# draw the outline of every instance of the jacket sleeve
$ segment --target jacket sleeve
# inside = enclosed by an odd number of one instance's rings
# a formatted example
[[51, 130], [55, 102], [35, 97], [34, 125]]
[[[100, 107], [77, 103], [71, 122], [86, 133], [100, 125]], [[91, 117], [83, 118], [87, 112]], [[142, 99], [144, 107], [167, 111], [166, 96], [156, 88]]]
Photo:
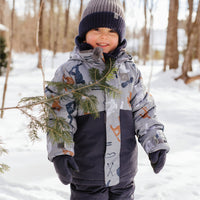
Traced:
[[165, 149], [169, 152], [169, 146], [163, 131], [164, 131], [164, 126], [157, 120], [156, 113], [156, 106], [155, 104], [152, 96], [148, 94], [142, 80], [141, 72], [134, 65], [135, 73], [134, 71], [135, 77], [134, 86], [133, 88], [131, 104], [135, 125], [135, 132], [138, 138], [138, 140], [141, 144], [147, 154], [154, 152], [161, 149]]
[[[72, 138], [71, 142], [72, 140], [73, 142], [73, 136], [77, 129], [77, 126], [75, 117], [77, 113], [75, 102], [73, 98], [73, 95], [71, 94], [65, 89], [64, 89], [60, 91], [58, 89], [55, 85], [50, 84], [45, 88], [45, 93], [48, 99], [49, 98], [56, 97], [56, 96], [64, 94], [68, 92], [68, 95], [55, 100], [49, 103], [50, 109], [52, 109], [54, 113], [53, 115], [50, 111], [48, 116], [49, 122], [49, 127], [53, 126], [55, 120], [55, 116], [64, 118], [66, 123], [68, 124], [67, 130], [70, 134]], [[51, 138], [49, 133], [47, 133], [47, 143], [48, 159], [52, 162], [53, 158], [59, 155], [68, 155], [73, 156], [74, 154], [74, 143], [67, 143], [61, 140], [57, 143], [52, 137]], [[53, 82], [65, 82], [69, 84], [74, 84], [74, 81], [67, 71], [66, 72], [65, 65], [67, 64], [65, 64], [58, 68], [52, 81]]]

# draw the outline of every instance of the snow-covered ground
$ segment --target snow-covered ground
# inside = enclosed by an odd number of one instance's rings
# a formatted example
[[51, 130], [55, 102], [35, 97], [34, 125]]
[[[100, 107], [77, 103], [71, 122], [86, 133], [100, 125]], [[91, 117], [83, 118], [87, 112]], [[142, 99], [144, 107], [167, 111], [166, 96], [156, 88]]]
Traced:
[[[200, 82], [198, 81], [186, 86], [182, 81], [174, 81], [174, 77], [176, 77], [180, 74], [180, 70], [172, 71], [162, 72], [162, 63], [157, 62], [154, 66], [150, 92], [154, 97], [157, 104], [157, 111], [159, 119], [165, 124], [165, 132], [172, 151], [167, 155], [167, 160], [165, 168], [157, 175], [154, 175], [147, 156], [139, 145], [139, 170], [135, 180], [136, 185], [135, 200], [200, 200], [200, 194], [200, 120], [200, 92], [199, 90]], [[60, 183], [55, 172], [52, 164], [47, 159], [45, 134], [40, 134], [41, 140], [34, 143], [30, 141], [26, 127], [27, 123], [26, 117], [16, 110], [7, 110], [4, 114], [4, 118], [0, 120], [0, 137], [4, 143], [4, 147], [8, 149], [9, 153], [0, 157], [0, 163], [4, 162], [10, 166], [10, 170], [4, 174], [0, 174], [0, 200], [69, 200], [70, 192], [69, 186], [65, 186]], [[6, 107], [15, 106], [22, 97], [42, 95], [43, 91], [41, 71], [36, 68], [37, 60], [37, 55], [25, 54], [13, 54], [13, 69], [10, 74], [6, 98]], [[56, 68], [68, 58], [69, 54], [57, 54], [52, 63], [52, 52], [44, 51], [43, 65], [45, 72], [46, 80], [51, 80]], [[147, 85], [151, 67], [138, 65], [142, 72], [145, 84]], [[2, 94], [5, 77], [0, 76], [0, 90]], [[195, 69], [194, 74], [200, 72], [198, 63], [194, 63]], [[1, 106], [2, 97], [0, 97], [0, 104]]]

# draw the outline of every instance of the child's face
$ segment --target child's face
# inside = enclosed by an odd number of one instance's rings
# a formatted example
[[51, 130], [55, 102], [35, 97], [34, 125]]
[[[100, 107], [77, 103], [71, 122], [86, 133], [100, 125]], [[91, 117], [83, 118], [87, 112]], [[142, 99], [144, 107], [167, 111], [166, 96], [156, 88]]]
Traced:
[[95, 28], [97, 29], [93, 29], [87, 32], [86, 37], [86, 43], [90, 44], [93, 48], [97, 47], [101, 47], [102, 48], [104, 53], [108, 53], [114, 50], [118, 46], [119, 38], [118, 34], [114, 30], [107, 28]]

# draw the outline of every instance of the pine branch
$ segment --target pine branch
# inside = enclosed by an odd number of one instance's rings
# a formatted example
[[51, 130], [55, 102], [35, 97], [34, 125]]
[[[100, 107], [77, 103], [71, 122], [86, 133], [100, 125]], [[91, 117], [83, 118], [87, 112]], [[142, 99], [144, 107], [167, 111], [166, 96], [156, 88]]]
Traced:
[[[5, 172], [5, 171], [9, 170], [9, 166], [5, 164], [1, 163], [0, 164], [0, 174]], [[5, 153], [7, 153], [7, 150], [1, 146], [2, 142], [0, 139], [0, 156]]]
[[79, 104], [80, 106], [83, 110], [85, 114], [92, 114], [94, 117], [95, 118], [99, 117], [99, 114], [96, 106], [97, 102], [97, 100], [96, 96], [91, 95], [89, 96], [83, 96], [82, 99]]
[[30, 121], [28, 125], [30, 132], [29, 131], [29, 136], [32, 142], [36, 141], [34, 140], [39, 140], [39, 137], [37, 133], [40, 128], [43, 130], [43, 128], [44, 124], [40, 121], [41, 119], [41, 118], [40, 116], [39, 121], [33, 114], [29, 114], [26, 110], [22, 109], [19, 110], [28, 117]]
[[112, 80], [117, 73], [118, 69], [113, 65], [115, 60], [109, 59], [109, 61], [107, 61], [105, 69], [103, 71], [101, 75], [98, 69], [93, 68], [89, 70], [90, 78], [91, 76], [92, 81], [97, 84], [95, 84], [95, 88], [97, 85], [100, 89], [105, 91], [105, 93], [106, 93], [113, 96], [113, 98], [116, 98], [120, 93], [118, 89], [108, 84], [108, 82]]
[[1, 146], [0, 147], [0, 157], [3, 153], [7, 153], [7, 150], [5, 149]]
[[54, 101], [58, 101], [62, 98], [67, 97], [73, 97], [77, 106], [82, 109], [85, 114], [92, 114], [95, 118], [98, 117], [97, 101], [97, 97], [93, 95], [88, 94], [91, 90], [97, 87], [116, 98], [115, 97], [121, 93], [118, 90], [118, 89], [108, 84], [114, 77], [117, 72], [117, 68], [113, 66], [113, 62], [110, 58], [110, 62], [106, 63], [106, 67], [101, 74], [99, 70], [94, 68], [88, 71], [93, 82], [89, 84], [79, 85], [74, 85], [68, 84], [64, 82], [47, 82], [49, 86], [54, 86], [57, 92], [56, 95], [50, 98], [46, 98], [45, 96], [25, 97], [21, 99], [16, 107], [4, 108], [5, 109], [17, 109], [19, 110], [28, 117], [30, 121], [28, 125], [29, 131], [30, 131], [29, 136], [32, 141], [39, 140], [38, 132], [41, 131], [49, 134], [49, 135], [55, 142], [62, 141], [69, 143], [73, 142], [72, 134], [69, 131], [69, 125], [64, 118], [57, 116], [55, 110], [52, 109], [51, 105]]
[[73, 141], [73, 139], [71, 133], [67, 130], [69, 129], [69, 125], [66, 122], [64, 118], [57, 118], [53, 120], [53, 126], [47, 126], [47, 132], [49, 135], [53, 140], [55, 142], [63, 141], [67, 143], [68, 144], [72, 143]]
[[8, 171], [10, 167], [8, 165], [4, 164], [0, 164], [0, 174], [6, 172], [4, 171]]
[[[69, 129], [69, 125], [66, 121], [66, 119], [62, 117], [58, 117], [55, 112], [51, 107], [50, 105], [47, 105], [47, 108], [49, 115], [44, 119], [45, 123], [46, 133], [50, 134], [49, 135], [53, 140], [55, 142], [63, 141], [67, 143], [72, 143], [73, 141], [72, 134], [68, 131]], [[51, 116], [53, 117], [50, 117]]]
[[[0, 110], [4, 110], [19, 109], [23, 108], [32, 107], [43, 104], [45, 104], [52, 101], [60, 99], [62, 97], [70, 95], [72, 93], [74, 93], [82, 90], [93, 88], [100, 85], [103, 89], [109, 86], [105, 84], [106, 80], [106, 79], [111, 71], [114, 73], [117, 69], [113, 69], [113, 72], [112, 70], [112, 66], [109, 66], [111, 67], [107, 70], [105, 70], [102, 72], [102, 76], [101, 77], [98, 69], [96, 69], [92, 68], [89, 72], [92, 79], [93, 75], [94, 71], [95, 71], [96, 76], [95, 80], [93, 77], [94, 82], [90, 84], [86, 84], [80, 87], [73, 86], [64, 82], [45, 82], [49, 85], [54, 85], [58, 89], [58, 93], [67, 88], [72, 90], [68, 91], [70, 92], [65, 92], [64, 94], [60, 94], [54, 97], [48, 99], [43, 96], [27, 97], [22, 98], [18, 104], [17, 106], [13, 107], [0, 108]], [[117, 89], [110, 86], [108, 87], [112, 88], [110, 89], [119, 94], [121, 93]], [[20, 106], [19, 104], [23, 102], [28, 102], [29, 100], [33, 100], [33, 102]], [[109, 81], [113, 75], [113, 74], [109, 76]], [[102, 82], [104, 84], [99, 84]]]

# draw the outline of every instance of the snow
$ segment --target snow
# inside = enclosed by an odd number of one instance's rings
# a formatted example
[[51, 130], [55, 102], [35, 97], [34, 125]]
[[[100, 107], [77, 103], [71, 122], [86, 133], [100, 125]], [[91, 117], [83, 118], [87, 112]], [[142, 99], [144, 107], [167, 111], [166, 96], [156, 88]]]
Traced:
[[[150, 36], [150, 42], [152, 46], [153, 49], [156, 50], [163, 51], [165, 50], [167, 34], [167, 30], [153, 30], [152, 34]], [[186, 33], [184, 29], [178, 29], [177, 32], [178, 43], [178, 47], [179, 51], [183, 51], [185, 48], [187, 44], [187, 38]]]
[[[147, 156], [139, 144], [139, 161], [138, 172], [135, 180], [136, 184], [135, 199], [140, 200], [200, 200], [200, 174], [199, 170], [200, 162], [200, 125], [199, 121], [200, 117], [200, 100], [199, 81], [194, 82], [189, 85], [185, 85], [181, 80], [174, 82], [174, 78], [180, 75], [180, 70], [172, 71], [162, 72], [162, 62], [154, 63], [150, 92], [153, 95], [157, 105], [157, 113], [159, 118], [165, 125], [165, 131], [171, 150], [167, 156], [167, 160], [165, 168], [158, 174], [154, 174]], [[47, 160], [46, 141], [46, 137], [44, 133], [39, 133], [40, 137], [39, 141], [32, 143], [28, 136], [27, 123], [27, 118], [17, 110], [6, 110], [4, 114], [4, 118], [0, 120], [0, 136], [9, 152], [0, 157], [0, 163], [5, 163], [10, 166], [10, 170], [0, 175], [0, 200], [69, 200], [70, 196], [70, 190], [69, 186], [64, 186], [58, 179], [52, 163]], [[6, 97], [6, 107], [15, 106], [22, 97], [41, 95], [43, 94], [42, 77], [41, 71], [36, 68], [37, 60], [37, 54], [13, 53], [13, 69], [10, 74], [9, 79]], [[43, 63], [46, 80], [51, 80], [55, 71], [58, 66], [67, 60], [69, 53], [58, 53], [54, 59], [52, 59], [52, 53], [48, 51], [43, 51], [44, 58]], [[143, 75], [144, 82], [147, 85], [151, 68], [149, 63], [147, 66], [138, 65]], [[2, 93], [5, 78], [6, 77], [0, 76], [0, 90]], [[198, 62], [194, 62], [195, 74], [199, 72], [199, 66]]]
[[0, 31], [8, 31], [8, 28], [2, 24], [0, 24]]

